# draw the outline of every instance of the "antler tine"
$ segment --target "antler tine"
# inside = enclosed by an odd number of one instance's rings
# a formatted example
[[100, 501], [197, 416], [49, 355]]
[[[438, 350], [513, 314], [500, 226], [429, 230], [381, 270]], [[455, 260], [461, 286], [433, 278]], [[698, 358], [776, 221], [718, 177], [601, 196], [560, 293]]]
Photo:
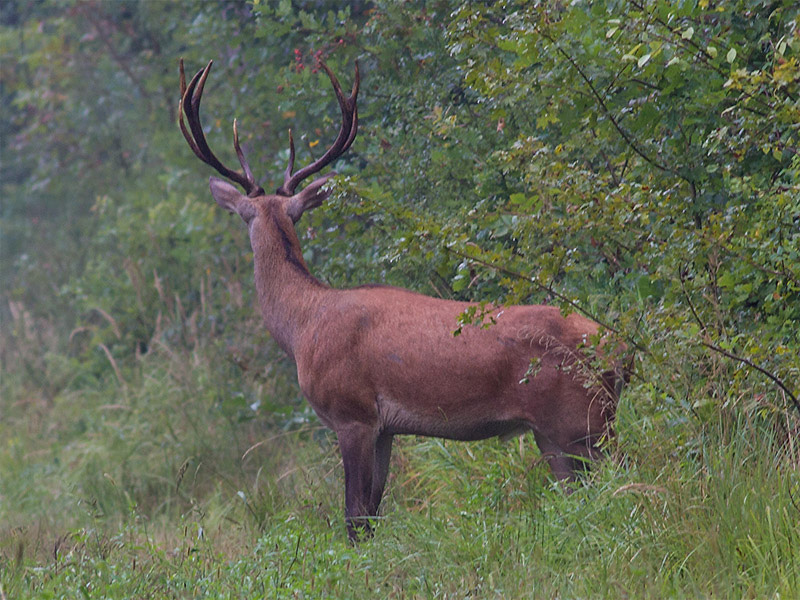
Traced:
[[[248, 162], [240, 146], [236, 119], [234, 119], [233, 124], [234, 147], [239, 161], [243, 169], [247, 181], [255, 184], [255, 180]], [[262, 189], [260, 193], [264, 193]], [[257, 189], [259, 186], [256, 185]]]
[[202, 154], [194, 139], [187, 129], [184, 120], [184, 114], [183, 105], [187, 87], [186, 84], [183, 59], [181, 58], [179, 63], [180, 71], [180, 88], [181, 96], [179, 100], [178, 114], [179, 116], [179, 125], [183, 135], [190, 147], [198, 158], [204, 161], [206, 161]]
[[292, 175], [294, 159], [294, 145], [290, 131], [290, 161], [284, 176], [284, 183], [276, 192], [281, 195], [292, 196], [298, 184], [311, 175], [318, 172], [341, 156], [350, 146], [356, 137], [358, 121], [356, 100], [360, 84], [360, 74], [357, 62], [355, 66], [355, 79], [350, 97], [345, 98], [337, 78], [324, 62], [320, 61], [320, 65], [325, 71], [330, 79], [342, 113], [342, 125], [336, 140], [321, 157]]
[[[198, 158], [218, 171], [221, 175], [242, 186], [248, 195], [253, 196], [261, 195], [265, 192], [256, 182], [249, 165], [240, 146], [236, 120], [233, 124], [234, 142], [234, 147], [244, 173], [232, 170], [225, 166], [214, 154], [209, 147], [202, 129], [199, 114], [199, 109], [204, 87], [212, 65], [214, 61], [209, 61], [208, 65], [196, 73], [187, 86], [185, 79], [183, 60], [180, 59], [180, 80], [181, 100], [179, 104], [179, 122], [180, 128], [190, 147]], [[188, 122], [188, 131], [184, 120], [184, 114]]]
[[[196, 95], [198, 83], [203, 79], [203, 85], [213, 63], [212, 59], [205, 68], [198, 71], [190, 81], [189, 85], [182, 90], [180, 120], [185, 138], [200, 159], [215, 168], [227, 177], [228, 173], [220, 171], [220, 167], [226, 169], [212, 153], [206, 141], [199, 118], [199, 101], [202, 97], [202, 87]], [[184, 114], [188, 120], [191, 131], [191, 136], [186, 130], [183, 120]]]

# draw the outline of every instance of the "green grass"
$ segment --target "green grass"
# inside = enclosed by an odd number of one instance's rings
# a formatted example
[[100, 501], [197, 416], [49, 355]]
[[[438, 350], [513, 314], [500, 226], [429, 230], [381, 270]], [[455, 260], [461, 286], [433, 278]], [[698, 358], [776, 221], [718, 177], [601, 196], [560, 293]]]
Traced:
[[799, 466], [796, 422], [787, 417], [783, 430], [757, 411], [729, 410], [702, 426], [674, 408], [658, 407], [644, 386], [628, 388], [619, 416], [619, 439], [610, 456], [568, 494], [551, 480], [529, 435], [504, 444], [494, 440], [470, 444], [404, 437], [396, 446], [388, 492], [374, 538], [354, 548], [348, 544], [344, 528], [342, 471], [334, 437], [320, 427], [301, 403], [276, 412], [249, 408], [255, 396], [279, 406], [277, 398], [298, 397], [283, 363], [266, 366], [272, 376], [240, 376], [209, 347], [203, 353], [154, 353], [126, 372], [124, 385], [115, 376], [63, 391], [50, 400], [39, 397], [14, 374], [4, 375], [0, 451], [0, 581], [2, 598], [286, 597], [397, 598], [622, 598], [793, 598], [800, 589]]

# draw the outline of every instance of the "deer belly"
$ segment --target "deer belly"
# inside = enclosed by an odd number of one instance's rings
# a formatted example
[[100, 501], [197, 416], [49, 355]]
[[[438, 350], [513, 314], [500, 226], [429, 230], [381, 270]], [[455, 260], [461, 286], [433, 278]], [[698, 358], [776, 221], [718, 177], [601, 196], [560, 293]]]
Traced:
[[469, 403], [456, 409], [434, 403], [425, 403], [425, 405], [410, 405], [385, 395], [379, 395], [377, 400], [378, 412], [382, 430], [391, 434], [404, 434], [437, 437], [465, 441], [478, 440], [498, 436], [505, 438], [520, 434], [530, 429], [530, 424], [521, 419], [497, 414], [491, 408], [492, 402]]

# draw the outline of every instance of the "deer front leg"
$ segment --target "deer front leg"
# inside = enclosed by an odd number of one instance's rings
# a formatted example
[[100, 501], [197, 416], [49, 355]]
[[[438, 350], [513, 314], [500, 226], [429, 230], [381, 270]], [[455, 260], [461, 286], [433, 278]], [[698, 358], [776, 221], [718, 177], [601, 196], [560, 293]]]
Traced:
[[392, 448], [393, 436], [386, 433], [381, 433], [378, 437], [375, 450], [375, 460], [373, 474], [372, 487], [368, 512], [372, 517], [377, 515], [384, 490], [389, 468]]
[[356, 542], [363, 537], [367, 537], [372, 533], [368, 518], [375, 515], [370, 513], [376, 457], [376, 448], [377, 434], [374, 428], [368, 425], [355, 423], [337, 429], [337, 435], [342, 456], [345, 475], [345, 513], [348, 536], [351, 542]]

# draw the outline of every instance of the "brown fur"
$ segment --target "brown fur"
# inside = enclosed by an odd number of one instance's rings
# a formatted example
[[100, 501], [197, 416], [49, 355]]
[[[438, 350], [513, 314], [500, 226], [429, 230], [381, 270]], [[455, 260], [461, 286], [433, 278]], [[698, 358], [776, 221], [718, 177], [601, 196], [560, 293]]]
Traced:
[[290, 134], [290, 158], [283, 184], [275, 195], [267, 195], [255, 180], [238, 142], [238, 133], [234, 121], [234, 146], [243, 171], [234, 171], [224, 166], [208, 148], [199, 118], [200, 100], [211, 62], [186, 84], [182, 60], [180, 64], [181, 101], [180, 128], [194, 153], [228, 179], [242, 186], [247, 196], [225, 181], [211, 177], [211, 193], [220, 206], [240, 216], [248, 226], [255, 267], [255, 282], [264, 323], [278, 344], [296, 361], [300, 387], [322, 422], [336, 432], [344, 461], [347, 532], [352, 541], [369, 528], [368, 518], [377, 514], [388, 471], [393, 436], [403, 433], [470, 441], [531, 431], [557, 478], [570, 478], [585, 459], [596, 457], [598, 440], [608, 434], [621, 384], [620, 367], [600, 372], [592, 364], [591, 336], [598, 332], [598, 324], [574, 313], [564, 318], [556, 308], [548, 306], [485, 307], [492, 326], [466, 325], [455, 335], [459, 318], [472, 304], [430, 298], [407, 290], [385, 286], [367, 286], [346, 290], [330, 289], [309, 274], [294, 227], [304, 211], [318, 207], [329, 195], [322, 189], [329, 176], [319, 177], [296, 194], [299, 183], [335, 160], [348, 149], [356, 135], [358, 123], [356, 103], [360, 80], [357, 65], [352, 93], [346, 98], [332, 72], [321, 62], [333, 85], [342, 113], [342, 126], [336, 141], [323, 156], [294, 174], [294, 145]]
[[[597, 374], [591, 366], [591, 339], [600, 327], [577, 313], [564, 317], [555, 306], [487, 307], [487, 318], [495, 319], [491, 326], [466, 325], [457, 336], [458, 318], [471, 304], [432, 298], [403, 289], [386, 286], [365, 286], [352, 289], [333, 289], [317, 281], [307, 270], [287, 207], [291, 199], [275, 196], [240, 198], [255, 208], [255, 216], [248, 223], [254, 258], [256, 288], [265, 325], [284, 350], [296, 361], [300, 387], [322, 422], [338, 434], [344, 462], [346, 482], [346, 510], [350, 537], [357, 538], [360, 518], [376, 515], [386, 478], [393, 435], [413, 434], [469, 441], [531, 431], [557, 478], [570, 478], [582, 460], [597, 457], [596, 443], [608, 433], [616, 402], [617, 375], [612, 371]], [[539, 360], [533, 374], [523, 383], [533, 358]], [[211, 190], [228, 184], [215, 179]], [[231, 185], [227, 193], [239, 194]]]

